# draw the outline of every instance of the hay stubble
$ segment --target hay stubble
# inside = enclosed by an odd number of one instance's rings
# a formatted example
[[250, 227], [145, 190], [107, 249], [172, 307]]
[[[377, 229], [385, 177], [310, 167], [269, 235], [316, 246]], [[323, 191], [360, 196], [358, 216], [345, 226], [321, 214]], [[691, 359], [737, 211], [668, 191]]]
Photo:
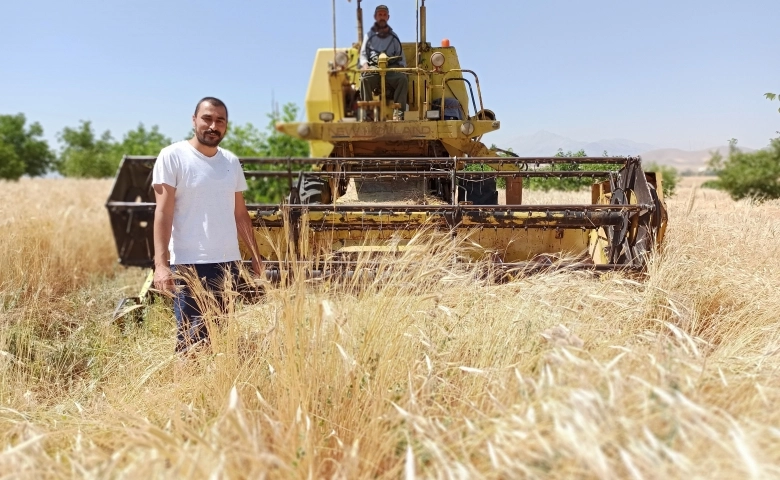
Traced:
[[[669, 203], [671, 223], [667, 243], [645, 278], [558, 273], [534, 276], [498, 286], [450, 264], [447, 248], [423, 258], [413, 249], [397, 262], [426, 263], [425, 270], [389, 273], [373, 285], [354, 287], [301, 281], [287, 287], [270, 287], [265, 302], [238, 308], [227, 328], [214, 334], [213, 352], [183, 364], [173, 357], [173, 325], [167, 306], [154, 304], [144, 324], [120, 330], [109, 321], [115, 300], [140, 282], [142, 272], [118, 270], [103, 203], [111, 183], [105, 181], [25, 180], [0, 185], [0, 470], [23, 478], [92, 477], [394, 478], [404, 475], [447, 478], [658, 478], [662, 477], [763, 478], [780, 476], [780, 415], [773, 407], [780, 399], [780, 333], [776, 289], [780, 282], [780, 225], [775, 204], [734, 203], [719, 192], [684, 186]], [[564, 203], [558, 192], [549, 201]]]

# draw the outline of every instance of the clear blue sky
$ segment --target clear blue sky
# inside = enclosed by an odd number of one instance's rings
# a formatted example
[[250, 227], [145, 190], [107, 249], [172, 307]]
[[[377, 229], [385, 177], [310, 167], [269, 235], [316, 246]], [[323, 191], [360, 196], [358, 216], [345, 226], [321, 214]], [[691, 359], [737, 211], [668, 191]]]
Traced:
[[[732, 136], [748, 147], [763, 147], [780, 127], [779, 101], [771, 103], [762, 97], [766, 91], [780, 92], [780, 36], [778, 0], [546, 0], [428, 0], [429, 38], [435, 45], [446, 36], [458, 50], [462, 65], [479, 73], [486, 106], [496, 111], [503, 128], [486, 141], [498, 143], [543, 129], [584, 141], [621, 137], [662, 147], [697, 149], [723, 144]], [[109, 129], [117, 138], [140, 122], [159, 125], [163, 132], [177, 140], [188, 132], [194, 103], [202, 96], [217, 95], [228, 103], [231, 122], [264, 124], [274, 96], [279, 103], [303, 103], [315, 49], [332, 46], [331, 0], [55, 0], [5, 0], [0, 11], [5, 46], [0, 63], [0, 113], [21, 113], [43, 125], [47, 138], [55, 143], [56, 133], [87, 118], [99, 132]], [[415, 0], [379, 0], [363, 3], [368, 26], [376, 2], [390, 5], [392, 26], [406, 42], [415, 37]], [[355, 37], [354, 3], [337, 0], [338, 45], [349, 46]]]

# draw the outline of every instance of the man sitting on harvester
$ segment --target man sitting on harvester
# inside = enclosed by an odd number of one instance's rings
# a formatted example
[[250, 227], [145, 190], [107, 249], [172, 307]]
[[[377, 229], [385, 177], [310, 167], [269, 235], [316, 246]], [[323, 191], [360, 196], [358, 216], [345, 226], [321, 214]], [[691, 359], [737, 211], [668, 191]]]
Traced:
[[[406, 68], [406, 61], [400, 40], [391, 27], [387, 23], [390, 18], [388, 6], [380, 5], [376, 7], [374, 17], [375, 23], [366, 34], [361, 47], [359, 65], [362, 70], [378, 67], [378, 58], [381, 53], [385, 53], [389, 57], [388, 68]], [[386, 76], [386, 84], [388, 92], [392, 91], [393, 100], [398, 108], [394, 109], [393, 120], [402, 120], [407, 106], [408, 79], [405, 73], [399, 72], [388, 72]], [[373, 95], [381, 90], [379, 73], [364, 73], [362, 79], [362, 95], [364, 100], [371, 100]]]

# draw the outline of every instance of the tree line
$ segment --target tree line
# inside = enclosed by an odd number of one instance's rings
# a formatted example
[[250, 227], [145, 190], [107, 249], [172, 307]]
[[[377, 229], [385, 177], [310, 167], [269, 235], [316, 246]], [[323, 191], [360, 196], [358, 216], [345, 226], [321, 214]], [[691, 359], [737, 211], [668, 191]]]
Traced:
[[[33, 177], [57, 171], [65, 177], [82, 178], [104, 178], [114, 176], [123, 155], [157, 155], [162, 148], [173, 143], [172, 139], [162, 133], [157, 125], [148, 128], [141, 122], [137, 128], [126, 132], [119, 141], [108, 130], [98, 134], [90, 121], [82, 120], [76, 127], [65, 127], [57, 136], [60, 147], [58, 152], [54, 151], [43, 137], [44, 133], [43, 127], [37, 122], [28, 123], [26, 115], [20, 113], [13, 115], [0, 115], [0, 179], [17, 180], [25, 175]], [[288, 157], [307, 157], [309, 152], [308, 143], [279, 133], [273, 128], [278, 121], [292, 122], [297, 120], [299, 109], [295, 104], [287, 103], [280, 110], [267, 115], [268, 121], [262, 130], [250, 123], [231, 125], [221, 145], [241, 157]], [[191, 131], [186, 138], [193, 136]]]
[[[562, 178], [526, 178], [523, 182], [523, 188], [529, 190], [548, 191], [552, 190], [565, 191], [576, 191], [590, 189], [595, 179], [588, 177], [566, 177]], [[541, 170], [554, 171], [579, 171], [583, 170], [604, 171], [618, 171], [622, 166], [618, 164], [590, 164], [585, 166], [576, 162], [576, 158], [589, 157], [583, 148], [575, 152], [570, 150], [565, 152], [560, 148], [554, 156], [558, 158], [573, 158], [572, 163], [559, 163], [552, 167], [542, 167]], [[644, 171], [661, 173], [663, 192], [665, 197], [673, 196], [680, 179], [679, 172], [673, 167], [651, 163], [643, 166]], [[466, 170], [493, 170], [489, 167], [482, 165], [472, 165]], [[513, 157], [514, 153], [511, 148], [498, 154], [503, 157]], [[505, 179], [499, 177], [497, 184], [499, 188], [505, 188]], [[606, 157], [610, 156], [607, 151], [603, 151], [601, 156]], [[495, 149], [496, 145], [492, 145], [490, 149]]]
[[[67, 177], [84, 178], [102, 178], [114, 176], [123, 155], [157, 155], [162, 148], [172, 143], [172, 139], [163, 134], [156, 125], [148, 128], [142, 123], [135, 129], [124, 134], [121, 140], [115, 140], [109, 130], [97, 135], [90, 121], [81, 121], [77, 127], [65, 127], [57, 136], [61, 147], [57, 154], [43, 138], [43, 127], [37, 122], [28, 123], [24, 113], [14, 115], [0, 115], [0, 179], [16, 180], [25, 175], [33, 177], [55, 171]], [[780, 136], [765, 149], [749, 153], [738, 150], [736, 140], [732, 140], [728, 159], [716, 154], [708, 164], [717, 177], [704, 186], [725, 190], [736, 200], [744, 198], [759, 200], [780, 198]], [[262, 130], [249, 123], [231, 126], [221, 145], [241, 157], [307, 157], [309, 152], [308, 142], [278, 133], [274, 127], [278, 121], [293, 122], [298, 118], [299, 107], [289, 102], [280, 110], [267, 115], [269, 121]], [[287, 187], [283, 182], [266, 178], [249, 178], [248, 200], [255, 202], [274, 201], [284, 194]], [[555, 189], [574, 190], [584, 188], [588, 179], [571, 178], [562, 182], [535, 178], [527, 184], [527, 188], [544, 190]], [[664, 192], [667, 196], [673, 194], [678, 181], [677, 171], [671, 166], [646, 165], [644, 169], [660, 171], [663, 175]], [[559, 150], [556, 157], [586, 157], [585, 151], [565, 152]], [[780, 96], [767, 92], [766, 97], [769, 101], [780, 100]], [[563, 168], [579, 169], [579, 164], [573, 163]]]
[[[97, 135], [90, 121], [81, 121], [77, 127], [66, 127], [57, 135], [62, 147], [58, 155], [53, 152], [46, 141], [42, 139], [43, 130], [40, 124], [35, 122], [26, 127], [26, 117], [22, 113], [15, 115], [0, 115], [0, 178], [14, 180], [24, 175], [39, 176], [51, 171], [56, 171], [66, 177], [81, 178], [104, 178], [114, 176], [122, 157], [126, 155], [157, 155], [161, 149], [172, 143], [172, 139], [162, 133], [157, 125], [148, 128], [142, 123], [135, 129], [124, 134], [121, 140], [115, 140], [109, 130]], [[228, 132], [220, 145], [240, 157], [307, 157], [309, 152], [308, 143], [279, 133], [274, 127], [278, 121], [293, 122], [298, 118], [299, 107], [289, 102], [281, 110], [269, 114], [267, 124], [262, 131], [251, 123], [231, 125]], [[288, 187], [287, 182], [268, 178], [248, 178], [247, 200], [251, 202], [275, 202], [284, 195]], [[562, 180], [530, 179], [525, 187], [534, 190], [576, 190], [590, 187], [591, 179], [567, 178]], [[672, 195], [678, 179], [676, 170], [671, 167], [651, 166], [647, 169], [661, 170], [664, 178], [664, 194]], [[584, 151], [566, 152], [559, 150], [556, 157], [582, 157], [587, 155]], [[579, 170], [579, 164], [574, 163], [562, 165], [563, 170]], [[499, 179], [499, 187], [504, 188], [503, 179]], [[261, 167], [247, 165], [248, 169]], [[606, 168], [615, 167], [598, 165]]]
[[780, 137], [771, 140], [770, 147], [753, 152], [745, 152], [738, 149], [736, 139], [730, 140], [729, 156], [725, 158], [717, 151], [709, 161], [709, 168], [716, 173], [717, 178], [704, 183], [704, 187], [720, 189], [726, 191], [735, 201], [748, 198], [759, 202], [767, 200], [780, 198]]

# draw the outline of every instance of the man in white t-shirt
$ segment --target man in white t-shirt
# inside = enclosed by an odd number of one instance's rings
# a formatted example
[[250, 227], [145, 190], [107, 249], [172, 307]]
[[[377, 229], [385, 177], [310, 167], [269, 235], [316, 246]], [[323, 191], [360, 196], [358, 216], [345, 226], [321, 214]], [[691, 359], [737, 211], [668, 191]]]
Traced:
[[240, 256], [238, 238], [252, 251], [252, 269], [258, 275], [263, 275], [263, 265], [256, 244], [250, 218], [242, 194], [248, 187], [238, 159], [233, 153], [218, 147], [227, 130], [228, 114], [225, 103], [213, 97], [207, 97], [198, 102], [193, 118], [194, 138], [169, 145], [161, 151], [154, 165], [152, 182], [156, 199], [154, 226], [154, 284], [157, 289], [173, 295], [177, 329], [176, 352], [185, 352], [194, 345], [208, 341], [208, 333], [200, 306], [194, 297], [200, 289], [192, 289], [192, 281], [200, 280], [206, 290], [213, 294], [219, 310], [225, 311], [224, 287], [237, 284]]

